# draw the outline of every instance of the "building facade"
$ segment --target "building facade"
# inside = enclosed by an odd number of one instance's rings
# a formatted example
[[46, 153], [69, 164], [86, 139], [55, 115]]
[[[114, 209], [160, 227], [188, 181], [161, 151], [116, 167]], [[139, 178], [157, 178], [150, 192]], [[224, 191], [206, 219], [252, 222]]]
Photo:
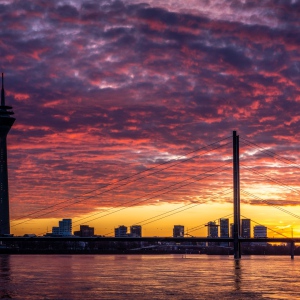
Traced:
[[229, 219], [225, 218], [221, 218], [219, 221], [220, 225], [220, 237], [224, 237], [225, 238], [229, 237]]
[[61, 236], [71, 236], [72, 234], [72, 219], [61, 219], [63, 220], [59, 221], [59, 226], [57, 227], [52, 227], [52, 235]]
[[254, 227], [254, 238], [267, 238], [267, 227], [266, 227], [262, 225], [257, 225], [255, 226]]
[[125, 237], [129, 236], [127, 234], [127, 227], [123, 225], [120, 226], [114, 229], [115, 233], [115, 237]]
[[84, 237], [90, 237], [94, 236], [94, 227], [90, 227], [87, 225], [80, 225], [80, 229], [79, 231], [75, 231], [74, 234], [75, 236]]
[[242, 219], [241, 230], [241, 237], [246, 238], [250, 238], [251, 236], [251, 220], [249, 219]]
[[[227, 218], [222, 218], [219, 220], [220, 228], [220, 237], [225, 238], [229, 238], [229, 219]], [[222, 242], [221, 241], [220, 246], [224, 247], [228, 247], [228, 242]]]
[[[266, 227], [262, 225], [257, 225], [253, 227], [254, 234], [254, 238], [267, 238], [267, 227]], [[256, 242], [251, 244], [253, 244], [253, 246], [267, 246], [267, 242]]]
[[209, 224], [205, 225], [207, 226], [207, 237], [218, 237], [218, 226], [220, 226], [215, 223], [217, 222], [211, 222], [213, 221], [207, 223]]
[[230, 237], [233, 238], [234, 230], [234, 223], [230, 223]]
[[134, 226], [130, 226], [130, 237], [142, 237], [142, 226], [140, 225], [132, 225]]
[[182, 225], [174, 225], [173, 230], [173, 237], [177, 238], [178, 237], [182, 237], [183, 239], [184, 235], [184, 226]]

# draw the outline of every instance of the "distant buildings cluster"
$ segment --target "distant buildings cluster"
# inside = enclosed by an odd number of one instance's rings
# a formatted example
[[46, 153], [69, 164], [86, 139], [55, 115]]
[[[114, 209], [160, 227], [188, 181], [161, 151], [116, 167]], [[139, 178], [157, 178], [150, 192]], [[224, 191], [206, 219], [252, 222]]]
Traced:
[[[56, 236], [63, 237], [72, 236], [72, 219], [63, 219], [59, 222], [58, 226], [52, 227], [52, 231], [51, 233], [47, 233], [46, 236]], [[115, 228], [115, 237], [142, 237], [142, 228], [140, 225], [136, 225], [130, 226], [130, 232], [127, 232], [127, 227], [123, 225], [119, 226], [120, 227]], [[74, 231], [74, 236], [83, 237], [91, 237], [95, 236], [94, 227], [91, 227], [87, 225], [80, 225], [80, 230], [76, 231]]]
[[[58, 236], [63, 237], [72, 236], [72, 219], [61, 219], [63, 220], [59, 221], [59, 225], [55, 227], [52, 227], [52, 231], [51, 233], [47, 233], [46, 236]], [[80, 225], [80, 230], [78, 231], [74, 231], [74, 236], [83, 237], [90, 237], [94, 236], [94, 228], [87, 225]]]
[[[216, 238], [218, 237], [225, 238], [233, 237], [234, 228], [234, 224], [229, 222], [229, 218], [221, 218], [218, 223], [214, 221], [211, 221], [206, 224], [207, 230], [207, 237]], [[251, 219], [241, 219], [241, 230], [240, 234], [242, 238], [251, 238]], [[253, 238], [267, 238], [267, 227], [260, 225], [255, 225], [253, 228]], [[184, 232], [184, 225], [174, 225], [173, 232], [173, 237], [184, 237], [185, 233]]]
[[142, 229], [141, 225], [134, 225], [130, 226], [130, 230], [129, 234], [127, 231], [127, 227], [123, 225], [119, 226], [120, 227], [115, 228], [114, 233], [115, 237], [142, 237]]
[[[223, 218], [219, 219], [219, 224], [216, 223], [218, 222], [208, 222], [207, 227], [207, 237], [220, 237], [224, 238], [229, 237], [233, 237], [234, 228], [234, 224], [232, 223], [231, 222], [229, 226], [229, 219]], [[242, 219], [241, 222], [241, 227], [240, 234], [242, 238], [251, 238], [251, 220], [249, 219]], [[253, 228], [253, 237], [256, 238], [267, 238], [267, 227], [266, 227], [262, 225], [255, 225]]]
[[[233, 237], [234, 225], [233, 223], [229, 223], [229, 218], [220, 218], [219, 222], [213, 221], [208, 222], [205, 226], [207, 227], [207, 237], [218, 238], [216, 237], [226, 238]], [[129, 227], [129, 233], [127, 226], [121, 225], [114, 229], [114, 237], [142, 237], [142, 225], [133, 225]], [[72, 219], [62, 219], [56, 227], [52, 227], [52, 233], [47, 233], [46, 236], [72, 236]], [[91, 237], [95, 235], [94, 228], [87, 225], [80, 225], [80, 230], [74, 231], [74, 235], [80, 237]], [[240, 232], [242, 238], [251, 238], [251, 219], [242, 219], [241, 222], [241, 234]], [[255, 225], [253, 228], [253, 238], [267, 238], [267, 227], [260, 225]], [[173, 237], [178, 238], [186, 236], [185, 235], [184, 225], [174, 225], [173, 230]]]

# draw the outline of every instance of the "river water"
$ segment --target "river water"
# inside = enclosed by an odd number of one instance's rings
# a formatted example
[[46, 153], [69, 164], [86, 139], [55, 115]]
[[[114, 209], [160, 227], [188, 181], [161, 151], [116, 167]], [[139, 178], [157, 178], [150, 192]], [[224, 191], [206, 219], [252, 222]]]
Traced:
[[180, 255], [0, 255], [0, 299], [40, 299], [132, 299], [136, 300], [143, 299], [219, 299], [300, 299], [300, 256], [292, 260], [287, 256], [245, 256], [239, 261], [235, 261], [232, 256], [222, 256], [188, 255], [184, 257]]

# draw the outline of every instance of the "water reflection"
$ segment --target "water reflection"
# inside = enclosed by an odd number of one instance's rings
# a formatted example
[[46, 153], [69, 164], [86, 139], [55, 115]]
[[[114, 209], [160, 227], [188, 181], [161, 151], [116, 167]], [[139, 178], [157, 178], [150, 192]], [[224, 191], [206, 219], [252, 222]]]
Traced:
[[3, 299], [7, 299], [12, 298], [11, 292], [10, 292], [9, 288], [11, 279], [10, 260], [10, 255], [0, 255], [0, 298]]
[[239, 259], [235, 259], [234, 262], [234, 286], [235, 290], [240, 290], [241, 286], [242, 274], [241, 265], [241, 261]]
[[6, 256], [0, 255], [0, 299], [32, 300], [49, 299], [70, 299], [74, 300], [91, 299], [111, 300], [148, 299], [162, 300], [171, 299], [300, 299], [299, 286], [296, 279], [300, 277], [300, 259], [292, 262], [286, 257], [244, 257], [240, 260], [234, 260], [230, 257], [220, 256], [188, 255], [186, 259], [182, 259], [180, 255], [77, 255], [70, 256], [62, 255], [16, 255]]

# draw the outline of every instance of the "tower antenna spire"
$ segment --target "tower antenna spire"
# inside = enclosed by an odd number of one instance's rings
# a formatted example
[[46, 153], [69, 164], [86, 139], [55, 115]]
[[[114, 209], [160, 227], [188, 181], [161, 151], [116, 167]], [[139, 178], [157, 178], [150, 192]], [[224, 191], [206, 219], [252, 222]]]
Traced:
[[2, 82], [1, 97], [1, 106], [5, 106], [5, 98], [4, 83], [4, 75], [2, 72]]

